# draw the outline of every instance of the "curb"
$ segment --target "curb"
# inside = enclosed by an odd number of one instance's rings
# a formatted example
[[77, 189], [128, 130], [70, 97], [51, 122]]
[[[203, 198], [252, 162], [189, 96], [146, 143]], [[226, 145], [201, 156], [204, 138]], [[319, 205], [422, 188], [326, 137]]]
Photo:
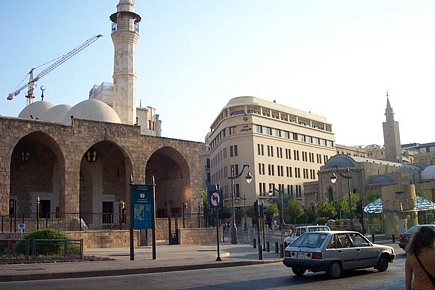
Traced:
[[141, 268], [96, 270], [81, 271], [54, 273], [39, 273], [11, 275], [0, 275], [0, 282], [27, 281], [37, 280], [58, 279], [83, 278], [107, 276], [134, 275], [132, 274], [144, 274], [168, 272], [193, 270], [230, 267], [246, 266], [266, 264], [282, 262], [282, 259], [275, 259], [271, 260], [254, 260], [250, 261], [248, 260], [231, 262], [227, 262], [208, 264], [181, 265], [173, 266]]

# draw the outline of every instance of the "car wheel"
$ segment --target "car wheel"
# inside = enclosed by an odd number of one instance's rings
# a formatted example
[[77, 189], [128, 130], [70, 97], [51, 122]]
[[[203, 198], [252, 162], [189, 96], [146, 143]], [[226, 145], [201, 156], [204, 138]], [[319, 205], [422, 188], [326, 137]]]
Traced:
[[306, 271], [307, 270], [299, 268], [293, 267], [292, 268], [293, 273], [297, 276], [303, 276], [303, 275]]
[[384, 255], [381, 255], [375, 267], [379, 272], [383, 272], [387, 270], [388, 268], [389, 260], [387, 254], [382, 254]]
[[326, 272], [329, 277], [330, 278], [335, 279], [340, 277], [342, 273], [342, 268], [341, 263], [337, 261], [333, 261], [330, 265]]

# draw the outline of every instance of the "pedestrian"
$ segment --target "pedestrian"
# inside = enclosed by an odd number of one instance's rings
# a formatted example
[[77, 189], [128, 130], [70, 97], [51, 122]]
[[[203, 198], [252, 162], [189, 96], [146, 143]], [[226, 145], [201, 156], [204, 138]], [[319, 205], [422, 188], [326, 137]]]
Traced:
[[406, 290], [418, 289], [421, 290], [431, 290], [435, 289], [435, 285], [432, 278], [428, 275], [435, 276], [435, 248], [434, 244], [435, 240], [435, 232], [431, 227], [423, 226], [414, 234], [410, 243], [406, 249], [405, 272], [405, 278]]

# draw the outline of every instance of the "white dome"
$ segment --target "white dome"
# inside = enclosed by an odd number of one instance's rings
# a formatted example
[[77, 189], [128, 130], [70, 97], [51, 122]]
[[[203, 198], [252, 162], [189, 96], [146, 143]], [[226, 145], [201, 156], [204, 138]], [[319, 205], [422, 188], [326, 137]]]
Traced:
[[424, 169], [421, 174], [421, 179], [424, 180], [428, 180], [435, 179], [435, 165], [431, 165]]
[[47, 111], [55, 105], [51, 103], [46, 101], [38, 101], [32, 103], [24, 108], [20, 113], [18, 117], [19, 118], [34, 119], [38, 119]]
[[67, 125], [71, 125], [71, 116], [78, 119], [92, 120], [96, 121], [114, 123], [121, 123], [120, 119], [116, 112], [109, 106], [103, 102], [98, 100], [93, 99], [89, 99], [79, 103], [70, 109], [65, 115], [62, 121], [62, 124]]
[[53, 107], [46, 111], [40, 118], [42, 120], [47, 121], [51, 121], [60, 123], [63, 119], [68, 111], [73, 107], [65, 104], [61, 104]]

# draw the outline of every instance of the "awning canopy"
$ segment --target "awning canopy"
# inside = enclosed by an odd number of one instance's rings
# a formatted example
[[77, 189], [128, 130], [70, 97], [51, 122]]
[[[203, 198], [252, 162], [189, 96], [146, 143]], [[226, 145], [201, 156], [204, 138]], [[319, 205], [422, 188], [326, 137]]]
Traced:
[[[435, 210], [435, 203], [419, 196], [416, 197], [417, 203], [415, 210], [420, 211], [422, 211]], [[369, 213], [375, 213], [379, 214], [383, 212], [383, 202], [382, 197], [381, 197], [364, 207], [364, 212]]]

